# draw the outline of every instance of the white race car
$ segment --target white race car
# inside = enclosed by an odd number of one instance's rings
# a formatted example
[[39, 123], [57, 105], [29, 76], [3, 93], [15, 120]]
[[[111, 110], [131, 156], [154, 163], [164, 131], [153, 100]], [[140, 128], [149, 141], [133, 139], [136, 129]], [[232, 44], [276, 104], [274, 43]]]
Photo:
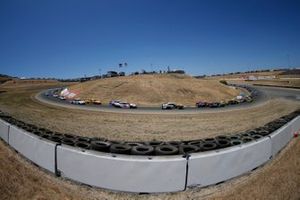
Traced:
[[112, 102], [111, 100], [109, 104], [117, 108], [128, 108], [133, 109], [137, 108], [137, 105], [132, 103], [124, 102], [117, 100], [113, 100]]
[[85, 101], [81, 100], [73, 100], [72, 99], [71, 104], [80, 105], [84, 105], [87, 103]]

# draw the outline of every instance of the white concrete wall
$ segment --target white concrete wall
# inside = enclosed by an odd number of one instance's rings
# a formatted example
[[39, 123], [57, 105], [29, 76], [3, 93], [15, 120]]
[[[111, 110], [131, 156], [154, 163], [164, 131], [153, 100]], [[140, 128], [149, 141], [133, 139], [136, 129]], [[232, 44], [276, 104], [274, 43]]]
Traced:
[[271, 155], [271, 140], [267, 137], [254, 142], [247, 143], [240, 146], [236, 146], [228, 148], [218, 151], [213, 151], [202, 153], [196, 153], [192, 154], [188, 162], [188, 177], [187, 186], [199, 186], [201, 187], [222, 182], [250, 171], [268, 161]]
[[272, 150], [272, 156], [275, 156], [282, 148], [286, 146], [293, 137], [293, 133], [292, 129], [293, 123], [288, 123], [279, 129], [270, 134], [269, 137], [271, 138]]
[[10, 127], [9, 123], [8, 123], [5, 121], [1, 119], [0, 120], [0, 137], [7, 143], [8, 143], [9, 125]]
[[59, 146], [57, 149], [57, 167], [63, 176], [90, 185], [113, 190], [130, 192], [145, 193], [170, 192], [185, 190], [186, 166], [187, 160], [179, 156], [158, 157], [154, 157], [150, 160], [144, 156], [137, 156], [117, 155], [117, 157], [113, 157], [109, 154], [101, 153], [90, 151], [82, 152], [76, 148], [65, 146]]
[[297, 133], [300, 134], [300, 116], [297, 117], [291, 121], [292, 127], [292, 134], [293, 134]]
[[50, 141], [43, 140], [32, 134], [25, 131], [14, 126], [10, 126], [9, 137], [9, 145], [11, 146], [21, 154], [36, 164], [43, 168], [55, 173], [55, 146], [56, 144]]

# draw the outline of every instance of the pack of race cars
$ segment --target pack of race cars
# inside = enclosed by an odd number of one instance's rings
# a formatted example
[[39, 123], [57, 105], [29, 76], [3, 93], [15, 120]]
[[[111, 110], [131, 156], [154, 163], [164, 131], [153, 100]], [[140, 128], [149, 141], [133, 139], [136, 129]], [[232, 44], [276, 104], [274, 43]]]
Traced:
[[[236, 97], [228, 101], [212, 102], [204, 101], [200, 101], [196, 102], [195, 107], [198, 108], [219, 108], [224, 107], [229, 105], [233, 105], [248, 102], [246, 103], [250, 103], [253, 101], [253, 97], [257, 95], [255, 90], [252, 90], [250, 87], [242, 86], [249, 91], [250, 95], [245, 95], [243, 94]], [[54, 91], [52, 94], [48, 92], [47, 91], [46, 96], [51, 96], [55, 98], [59, 99], [63, 101], [67, 101], [72, 104], [79, 105], [93, 104], [96, 105], [102, 105], [102, 102], [98, 100], [92, 99], [87, 99], [83, 100], [78, 98], [71, 99], [67, 99], [63, 96], [59, 94], [59, 90]], [[114, 108], [129, 109], [136, 109], [138, 108], [137, 104], [119, 100], [112, 100], [109, 102], [109, 106], [116, 107]], [[161, 105], [161, 109], [164, 110], [169, 110], [178, 109], [180, 110], [185, 108], [185, 106], [181, 104], [178, 104], [174, 102], [166, 102]]]

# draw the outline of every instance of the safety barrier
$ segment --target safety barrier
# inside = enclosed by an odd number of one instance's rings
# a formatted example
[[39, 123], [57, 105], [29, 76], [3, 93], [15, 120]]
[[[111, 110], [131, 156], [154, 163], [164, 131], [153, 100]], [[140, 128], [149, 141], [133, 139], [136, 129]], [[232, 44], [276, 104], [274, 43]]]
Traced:
[[292, 125], [292, 133], [295, 134], [300, 134], [300, 116], [299, 116], [295, 118], [290, 122]]
[[0, 137], [7, 143], [8, 143], [9, 133], [9, 125], [10, 127], [9, 123], [6, 122], [1, 119], [0, 120]]
[[49, 141], [44, 140], [36, 136], [25, 131], [14, 126], [10, 126], [9, 133], [9, 145], [11, 146], [21, 154], [36, 164], [43, 168], [55, 173], [55, 149], [56, 143]]
[[269, 135], [270, 139], [271, 137], [272, 149], [272, 156], [275, 156], [283, 147], [287, 145], [292, 138], [293, 137], [292, 124], [294, 123], [289, 123], [285, 125]]
[[135, 156], [96, 152], [91, 150], [86, 150], [65, 145], [61, 145], [42, 138], [1, 120], [0, 121], [0, 135], [3, 140], [6, 141], [21, 154], [39, 166], [59, 175], [59, 171], [62, 176], [75, 181], [90, 185], [113, 190], [141, 193], [149, 193], [183, 191], [188, 187], [199, 186], [201, 187], [222, 182], [246, 173], [260, 166], [268, 161], [271, 157], [275, 155], [291, 140], [294, 133], [299, 132], [300, 126], [300, 115], [268, 136], [257, 140], [240, 145], [217, 150], [190, 154], [185, 157], [179, 156]]
[[120, 191], [143, 193], [167, 192], [182, 191], [185, 189], [186, 172], [186, 159], [181, 156], [155, 157], [150, 158], [143, 156], [115, 155], [115, 158], [112, 155], [98, 152], [88, 151], [80, 151], [80, 149], [62, 145], [57, 148], [57, 167], [62, 176], [87, 184], [103, 188]]
[[268, 161], [271, 156], [271, 142], [269, 138], [262, 138], [260, 140], [244, 144], [240, 146], [231, 147], [217, 151], [213, 151], [205, 153], [199, 153], [191, 154], [190, 158], [188, 161], [188, 177], [187, 186], [194, 186], [198, 185], [202, 187], [205, 186], [215, 184], [227, 180], [245, 173], [250, 171], [256, 168], [264, 163]]

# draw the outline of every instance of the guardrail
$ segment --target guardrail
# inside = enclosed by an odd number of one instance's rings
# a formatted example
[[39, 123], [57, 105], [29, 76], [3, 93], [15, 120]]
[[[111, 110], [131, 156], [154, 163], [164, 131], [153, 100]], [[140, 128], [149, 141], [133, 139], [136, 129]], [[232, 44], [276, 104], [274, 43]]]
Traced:
[[39, 136], [26, 131], [5, 121], [0, 118], [0, 137], [14, 149], [37, 165], [55, 174], [75, 181], [94, 186], [113, 190], [138, 193], [151, 193], [183, 191], [188, 187], [192, 187], [197, 186], [202, 187], [219, 183], [241, 175], [250, 171], [262, 165], [268, 161], [280, 151], [292, 139], [294, 134], [300, 130], [300, 116], [298, 116], [266, 137], [260, 138], [250, 142], [222, 149], [183, 155], [167, 156], [144, 156], [124, 155], [100, 152], [73, 147], [56, 142], [46, 140]]

